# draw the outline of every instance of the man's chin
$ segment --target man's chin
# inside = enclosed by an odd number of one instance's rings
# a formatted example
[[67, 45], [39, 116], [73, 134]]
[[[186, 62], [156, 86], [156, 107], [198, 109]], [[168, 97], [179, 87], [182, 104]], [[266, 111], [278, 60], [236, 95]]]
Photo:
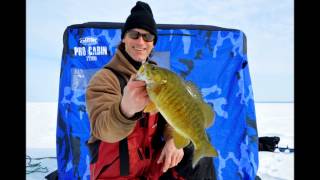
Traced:
[[144, 56], [136, 56], [135, 60], [141, 62], [142, 62], [146, 60], [146, 57]]

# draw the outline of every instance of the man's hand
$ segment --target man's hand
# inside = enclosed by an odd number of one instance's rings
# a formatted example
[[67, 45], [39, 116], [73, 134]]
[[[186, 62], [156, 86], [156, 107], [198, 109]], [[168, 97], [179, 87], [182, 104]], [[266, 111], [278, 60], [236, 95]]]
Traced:
[[182, 159], [184, 155], [184, 152], [182, 148], [181, 149], [177, 149], [174, 143], [173, 138], [172, 138], [168, 140], [167, 140], [161, 153], [159, 158], [157, 162], [158, 164], [164, 162], [163, 167], [163, 172], [166, 172], [168, 169], [173, 167], [177, 165]]
[[121, 112], [128, 118], [132, 117], [136, 112], [139, 112], [143, 110], [146, 105], [150, 102], [146, 89], [146, 85], [144, 81], [136, 81], [134, 80], [136, 75], [132, 75], [126, 86], [125, 85], [123, 92], [123, 96], [120, 105]]

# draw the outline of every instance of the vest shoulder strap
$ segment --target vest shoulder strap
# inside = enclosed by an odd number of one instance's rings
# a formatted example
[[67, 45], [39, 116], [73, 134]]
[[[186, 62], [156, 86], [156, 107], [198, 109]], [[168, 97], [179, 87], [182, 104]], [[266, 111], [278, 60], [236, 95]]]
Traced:
[[[119, 150], [120, 168], [120, 176], [125, 176], [129, 175], [130, 164], [129, 163], [128, 143], [127, 138], [125, 138], [119, 142]], [[122, 95], [123, 93], [123, 89], [127, 82], [123, 76], [117, 71], [110, 67], [103, 67], [110, 70], [115, 74], [118, 79], [120, 85], [121, 93]]]
[[123, 94], [123, 91], [124, 87], [127, 83], [126, 79], [122, 76], [124, 75], [121, 75], [118, 71], [113, 69], [114, 68], [108, 67], [104, 66], [106, 67], [103, 68], [108, 69], [114, 73], [118, 79], [118, 80], [120, 84], [121, 94]]

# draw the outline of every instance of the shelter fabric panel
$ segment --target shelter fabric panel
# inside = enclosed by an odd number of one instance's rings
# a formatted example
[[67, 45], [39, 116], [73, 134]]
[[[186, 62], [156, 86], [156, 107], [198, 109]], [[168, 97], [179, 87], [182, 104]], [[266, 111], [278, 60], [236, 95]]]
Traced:
[[[187, 81], [191, 81], [197, 85], [206, 102], [214, 107], [216, 116], [213, 125], [207, 129], [211, 142], [218, 151], [219, 156], [214, 159], [215, 168], [217, 179], [255, 179], [258, 167], [258, 138], [253, 93], [246, 50], [246, 36], [242, 31], [235, 29], [230, 29], [213, 26], [193, 25], [170, 25], [159, 24], [158, 29], [158, 41], [155, 47], [152, 59], [156, 60], [158, 64], [175, 72]], [[72, 25], [67, 27], [64, 34], [64, 44], [62, 57], [59, 90], [57, 129], [57, 155], [59, 179], [90, 179], [90, 173], [89, 168], [90, 160], [88, 148], [86, 144], [90, 134], [90, 127], [85, 102], [85, 91], [92, 75], [112, 58], [120, 41], [122, 23], [93, 23], [88, 23]]]

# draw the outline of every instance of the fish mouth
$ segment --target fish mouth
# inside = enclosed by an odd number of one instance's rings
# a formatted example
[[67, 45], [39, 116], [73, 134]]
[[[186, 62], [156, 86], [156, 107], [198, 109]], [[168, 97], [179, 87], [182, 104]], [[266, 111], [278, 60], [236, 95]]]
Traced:
[[146, 81], [147, 79], [145, 69], [143, 66], [143, 64], [138, 71], [137, 74], [137, 75], [135, 79], [138, 80]]
[[137, 75], [135, 79], [138, 80], [145, 81], [147, 84], [151, 82], [151, 79], [146, 76], [146, 75], [141, 73], [137, 73]]
[[134, 79], [139, 80], [145, 81], [146, 79], [144, 75], [138, 72], [136, 78]]
[[142, 64], [137, 73], [137, 75], [135, 79], [138, 80], [147, 81], [146, 73], [145, 68], [145, 63], [142, 63]]

